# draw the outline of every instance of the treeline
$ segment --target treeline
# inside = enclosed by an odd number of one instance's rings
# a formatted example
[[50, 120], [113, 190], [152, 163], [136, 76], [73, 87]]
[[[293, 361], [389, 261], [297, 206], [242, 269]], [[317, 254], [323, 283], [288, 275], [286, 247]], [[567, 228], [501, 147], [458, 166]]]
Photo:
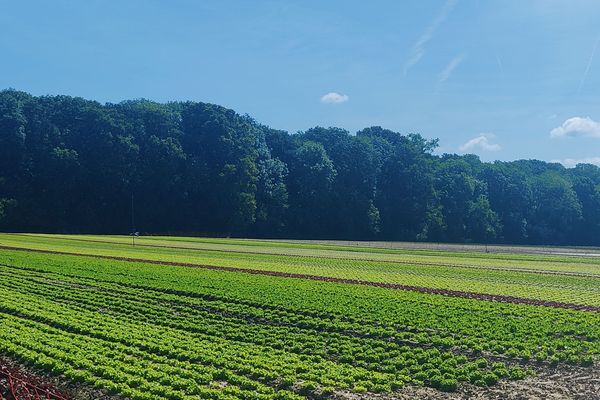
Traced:
[[149, 233], [180, 233], [274, 237], [325, 238], [557, 244], [600, 244], [600, 167], [582, 164], [572, 169], [536, 160], [484, 163], [475, 155], [432, 154], [438, 143], [416, 134], [405, 135], [378, 127], [370, 127], [353, 134], [343, 129], [318, 127], [296, 134], [273, 129], [217, 105], [192, 102], [157, 103], [143, 100], [106, 104], [65, 96], [34, 96], [14, 90], [0, 91], [0, 231], [99, 233], [127, 233], [131, 231], [131, 201], [134, 196], [136, 230]]

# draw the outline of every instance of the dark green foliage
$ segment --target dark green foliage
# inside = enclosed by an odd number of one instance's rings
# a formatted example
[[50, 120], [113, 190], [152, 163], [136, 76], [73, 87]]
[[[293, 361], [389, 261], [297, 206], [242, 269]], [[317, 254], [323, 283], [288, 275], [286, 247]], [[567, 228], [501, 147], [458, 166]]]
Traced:
[[427, 140], [416, 134], [403, 135], [380, 127], [368, 127], [354, 135], [342, 129], [318, 127], [293, 135], [258, 124], [250, 118], [213, 104], [186, 102], [162, 104], [140, 99], [111, 105], [65, 96], [35, 97], [21, 91], [0, 91], [0, 230], [17, 231], [125, 233], [131, 229], [131, 196], [135, 197], [137, 230], [145, 232], [320, 238], [563, 244], [596, 244], [600, 233], [600, 168], [585, 164], [569, 170], [557, 164], [533, 160], [483, 163], [474, 155], [432, 155], [438, 140]]

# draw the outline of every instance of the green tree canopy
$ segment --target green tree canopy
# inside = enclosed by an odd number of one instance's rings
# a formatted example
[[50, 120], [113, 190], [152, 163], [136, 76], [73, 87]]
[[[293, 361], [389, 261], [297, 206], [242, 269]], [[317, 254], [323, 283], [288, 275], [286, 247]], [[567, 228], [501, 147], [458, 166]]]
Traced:
[[14, 90], [0, 91], [0, 230], [14, 231], [126, 233], [131, 229], [131, 200], [133, 195], [136, 211], [136, 228], [142, 232], [281, 237], [401, 240], [436, 240], [463, 242], [545, 243], [600, 245], [600, 167], [583, 163], [569, 170], [559, 164], [533, 160], [485, 163], [473, 155], [433, 155], [438, 142], [413, 133], [403, 134], [374, 125], [354, 133], [335, 127], [317, 127], [294, 134], [274, 129], [218, 105], [195, 102], [158, 103], [142, 99], [107, 105], [71, 96], [34, 96]]

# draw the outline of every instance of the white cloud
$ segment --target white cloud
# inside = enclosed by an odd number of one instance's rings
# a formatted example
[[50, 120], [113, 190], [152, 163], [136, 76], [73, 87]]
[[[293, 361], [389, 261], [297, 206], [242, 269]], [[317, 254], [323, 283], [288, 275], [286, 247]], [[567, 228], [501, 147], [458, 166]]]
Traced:
[[564, 121], [562, 125], [556, 128], [552, 129], [550, 133], [551, 137], [595, 137], [600, 138], [600, 123], [593, 120], [589, 117], [573, 117]]
[[442, 83], [446, 81], [452, 74], [455, 69], [460, 65], [464, 58], [464, 55], [459, 55], [455, 57], [454, 57], [439, 75], [439, 83]]
[[593, 164], [599, 166], [600, 166], [600, 157], [585, 157], [587, 158], [575, 159], [569, 158], [561, 160], [551, 160], [551, 162], [564, 164], [564, 166], [568, 168], [572, 168], [576, 166], [578, 164]]
[[492, 152], [501, 150], [501, 146], [499, 144], [491, 143], [491, 140], [496, 136], [489, 133], [483, 133], [478, 136], [468, 141], [459, 147], [460, 152], [485, 151], [490, 151]]
[[346, 102], [349, 100], [349, 96], [335, 92], [329, 92], [321, 97], [320, 100], [322, 103], [331, 104], [337, 104]]
[[457, 3], [457, 0], [447, 0], [444, 5], [430, 25], [426, 29], [424, 32], [413, 46], [409, 58], [404, 67], [404, 74], [406, 75], [409, 69], [418, 63], [425, 53], [425, 46], [432, 38], [437, 29], [444, 21]]

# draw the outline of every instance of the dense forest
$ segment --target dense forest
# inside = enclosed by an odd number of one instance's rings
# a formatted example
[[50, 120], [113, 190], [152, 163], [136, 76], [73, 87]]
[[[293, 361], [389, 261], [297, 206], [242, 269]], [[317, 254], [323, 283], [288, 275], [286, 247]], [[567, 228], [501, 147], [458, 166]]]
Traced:
[[405, 135], [375, 126], [352, 134], [344, 129], [318, 127], [294, 134], [270, 128], [231, 110], [213, 104], [190, 102], [161, 104], [145, 100], [126, 101], [118, 104], [105, 104], [67, 96], [34, 96], [15, 90], [0, 91], [0, 231], [99, 233], [129, 233], [132, 229], [132, 197], [135, 209], [135, 229], [143, 233], [175, 233], [269, 237], [325, 238], [556, 244], [600, 245], [600, 168], [583, 163], [569, 170], [558, 164], [532, 160], [484, 163], [476, 155], [433, 154], [438, 142], [413, 133]]

